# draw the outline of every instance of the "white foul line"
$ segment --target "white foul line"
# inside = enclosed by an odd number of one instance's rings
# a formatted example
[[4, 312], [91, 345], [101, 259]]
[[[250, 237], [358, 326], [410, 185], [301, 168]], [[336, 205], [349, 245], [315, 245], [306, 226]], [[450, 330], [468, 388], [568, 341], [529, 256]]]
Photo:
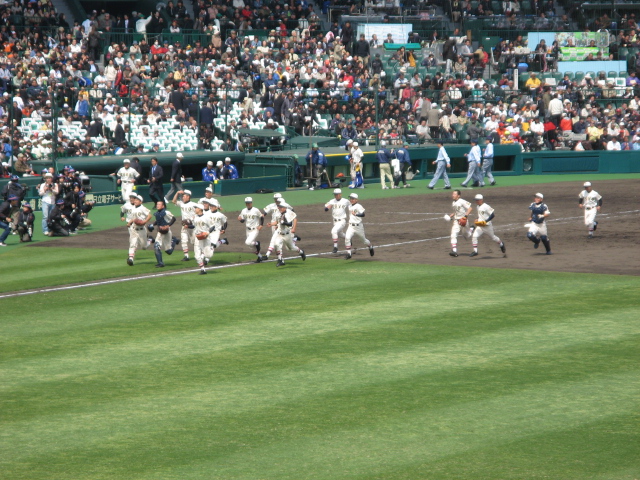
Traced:
[[[160, 273], [118, 278], [75, 285], [71, 285], [52, 287], [48, 287], [32, 290], [0, 294], [0, 299], [19, 297], [35, 294], [56, 292], [98, 286], [120, 283], [131, 281], [173, 276], [199, 272], [199, 269], [194, 269], [170, 271]], [[375, 248], [395, 247], [412, 244], [426, 242], [448, 239], [451, 236], [446, 236], [436, 237], [393, 243], [380, 245], [376, 245]], [[255, 261], [246, 262], [208, 267], [207, 270], [219, 270], [229, 268], [254, 265]], [[600, 216], [606, 216], [610, 218], [615, 218], [631, 214], [638, 214], [640, 210], [633, 210], [629, 211], [617, 212], [614, 214], [608, 213], [600, 214]], [[550, 223], [563, 224], [571, 223], [583, 216], [578, 217], [570, 217], [546, 220]], [[507, 231], [521, 229], [522, 223], [515, 224], [499, 225], [500, 231]], [[331, 252], [307, 254], [306, 257], [319, 257], [325, 255], [335, 255]], [[298, 256], [284, 258], [288, 260], [299, 258]], [[261, 262], [270, 264], [273, 260]]]

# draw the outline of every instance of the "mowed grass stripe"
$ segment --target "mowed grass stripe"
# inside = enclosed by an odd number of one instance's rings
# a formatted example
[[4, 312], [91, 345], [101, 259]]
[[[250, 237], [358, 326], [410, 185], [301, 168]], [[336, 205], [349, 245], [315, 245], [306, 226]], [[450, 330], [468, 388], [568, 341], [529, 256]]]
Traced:
[[[303, 402], [295, 408], [283, 409], [263, 423], [259, 414], [253, 416], [257, 421], [249, 423], [219, 422], [207, 415], [189, 419], [170, 416], [156, 422], [144, 431], [134, 429], [127, 433], [115, 426], [105, 432], [81, 431], [76, 433], [78, 440], [73, 448], [69, 444], [62, 453], [40, 452], [36, 460], [47, 465], [48, 474], [66, 474], [65, 478], [124, 478], [200, 478], [205, 471], [208, 478], [349, 478], [353, 473], [374, 475], [380, 469], [402, 469], [408, 465], [422, 465], [458, 454], [464, 454], [489, 447], [496, 447], [541, 434], [554, 434], [570, 427], [576, 428], [612, 418], [629, 419], [635, 408], [640, 389], [637, 383], [637, 372], [623, 372], [615, 375], [596, 375], [560, 385], [551, 383], [523, 389], [515, 393], [478, 400], [470, 398], [465, 402], [432, 408], [425, 402], [423, 408], [410, 412], [397, 412], [383, 416], [367, 416], [368, 421], [354, 427], [335, 422], [328, 415], [322, 425], [309, 416]], [[78, 461], [75, 467], [58, 470], [56, 462], [61, 456]], [[17, 458], [22, 465], [28, 465], [32, 450]], [[366, 415], [366, 406], [353, 403], [357, 415]], [[38, 471], [31, 470], [32, 478], [51, 478], [38, 476]], [[88, 470], [95, 473], [89, 477], [82, 474]], [[107, 457], [117, 461], [105, 462]]]
[[[487, 368], [524, 357], [543, 357], [568, 348], [603, 342], [614, 343], [640, 333], [640, 325], [628, 315], [627, 321], [615, 319], [620, 316], [613, 313], [597, 322], [580, 317], [558, 322], [505, 329], [487, 334], [418, 346], [398, 346], [379, 343], [370, 351], [360, 354], [346, 351], [342, 354], [324, 355], [313, 350], [304, 357], [299, 352], [286, 350], [272, 352], [268, 345], [258, 352], [241, 352], [230, 361], [223, 356], [200, 355], [161, 365], [135, 369], [126, 367], [127, 359], [92, 373], [72, 374], [40, 386], [47, 394], [45, 398], [29, 398], [39, 390], [33, 387], [6, 392], [4, 415], [10, 415], [14, 420], [7, 419], [3, 429], [16, 440], [20, 439], [23, 428], [38, 421], [38, 429], [53, 435], [61, 435], [74, 441], [78, 433], [93, 425], [98, 429], [103, 417], [113, 418], [125, 410], [135, 420], [121, 426], [125, 431], [154, 423], [170, 404], [179, 404], [182, 414], [203, 415], [214, 405], [217, 414], [239, 414], [246, 410], [253, 411], [261, 403], [265, 407], [299, 398], [355, 389], [388, 381], [447, 371]], [[19, 415], [26, 405], [32, 413], [22, 420]], [[242, 365], [240, 358], [251, 354], [252, 361]], [[69, 422], [69, 415], [83, 419], [80, 424]], [[23, 442], [32, 434], [27, 427]], [[55, 442], [51, 448], [60, 448], [61, 442]]]

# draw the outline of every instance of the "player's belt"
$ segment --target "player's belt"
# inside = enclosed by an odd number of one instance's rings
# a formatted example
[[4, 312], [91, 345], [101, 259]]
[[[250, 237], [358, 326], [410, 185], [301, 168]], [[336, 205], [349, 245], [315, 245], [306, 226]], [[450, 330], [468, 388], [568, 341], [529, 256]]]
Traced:
[[585, 206], [586, 210], [590, 210], [596, 207], [586, 207]]
[[139, 230], [137, 231], [143, 230], [146, 228], [144, 227], [135, 227], [135, 230]]
[[256, 227], [246, 227], [246, 229], [252, 231], [252, 230], [256, 230], [258, 228]]
[[352, 223], [349, 225], [354, 226], [359, 226], [362, 224], [358, 223]]
[[344, 219], [334, 219], [334, 221], [335, 223], [339, 222], [343, 222], [346, 220]]

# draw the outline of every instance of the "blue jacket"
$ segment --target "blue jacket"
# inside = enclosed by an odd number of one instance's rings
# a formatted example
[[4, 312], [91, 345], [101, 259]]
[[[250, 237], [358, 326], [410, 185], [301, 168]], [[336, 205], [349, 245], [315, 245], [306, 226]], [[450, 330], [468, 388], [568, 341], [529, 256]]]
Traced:
[[237, 169], [233, 164], [229, 164], [224, 167], [225, 173], [225, 178], [228, 179], [238, 179], [239, 177]]
[[409, 153], [407, 149], [405, 148], [401, 148], [397, 150], [396, 151], [396, 157], [400, 162], [401, 163], [406, 163], [411, 164], [411, 161]]
[[305, 158], [307, 163], [309, 163], [310, 158], [311, 160], [313, 165], [317, 165], [325, 167], [327, 166], [327, 161], [325, 155], [319, 150], [315, 151], [311, 150], [307, 154]]
[[387, 148], [382, 148], [380, 149], [379, 149], [376, 156], [377, 156], [377, 161], [382, 164], [389, 163], [392, 157], [391, 153], [390, 152]]
[[214, 169], [209, 170], [208, 167], [204, 167], [202, 171], [202, 180], [206, 182], [212, 182], [217, 179], [216, 174]]

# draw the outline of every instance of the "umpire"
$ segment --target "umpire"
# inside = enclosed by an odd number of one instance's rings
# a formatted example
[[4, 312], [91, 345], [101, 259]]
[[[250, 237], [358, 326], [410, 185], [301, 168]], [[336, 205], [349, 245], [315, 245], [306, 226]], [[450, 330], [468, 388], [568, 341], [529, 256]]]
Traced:
[[149, 185], [149, 194], [155, 205], [159, 201], [164, 201], [163, 175], [163, 171], [162, 167], [158, 163], [158, 159], [155, 157], [151, 157], [151, 166], [147, 182]]

